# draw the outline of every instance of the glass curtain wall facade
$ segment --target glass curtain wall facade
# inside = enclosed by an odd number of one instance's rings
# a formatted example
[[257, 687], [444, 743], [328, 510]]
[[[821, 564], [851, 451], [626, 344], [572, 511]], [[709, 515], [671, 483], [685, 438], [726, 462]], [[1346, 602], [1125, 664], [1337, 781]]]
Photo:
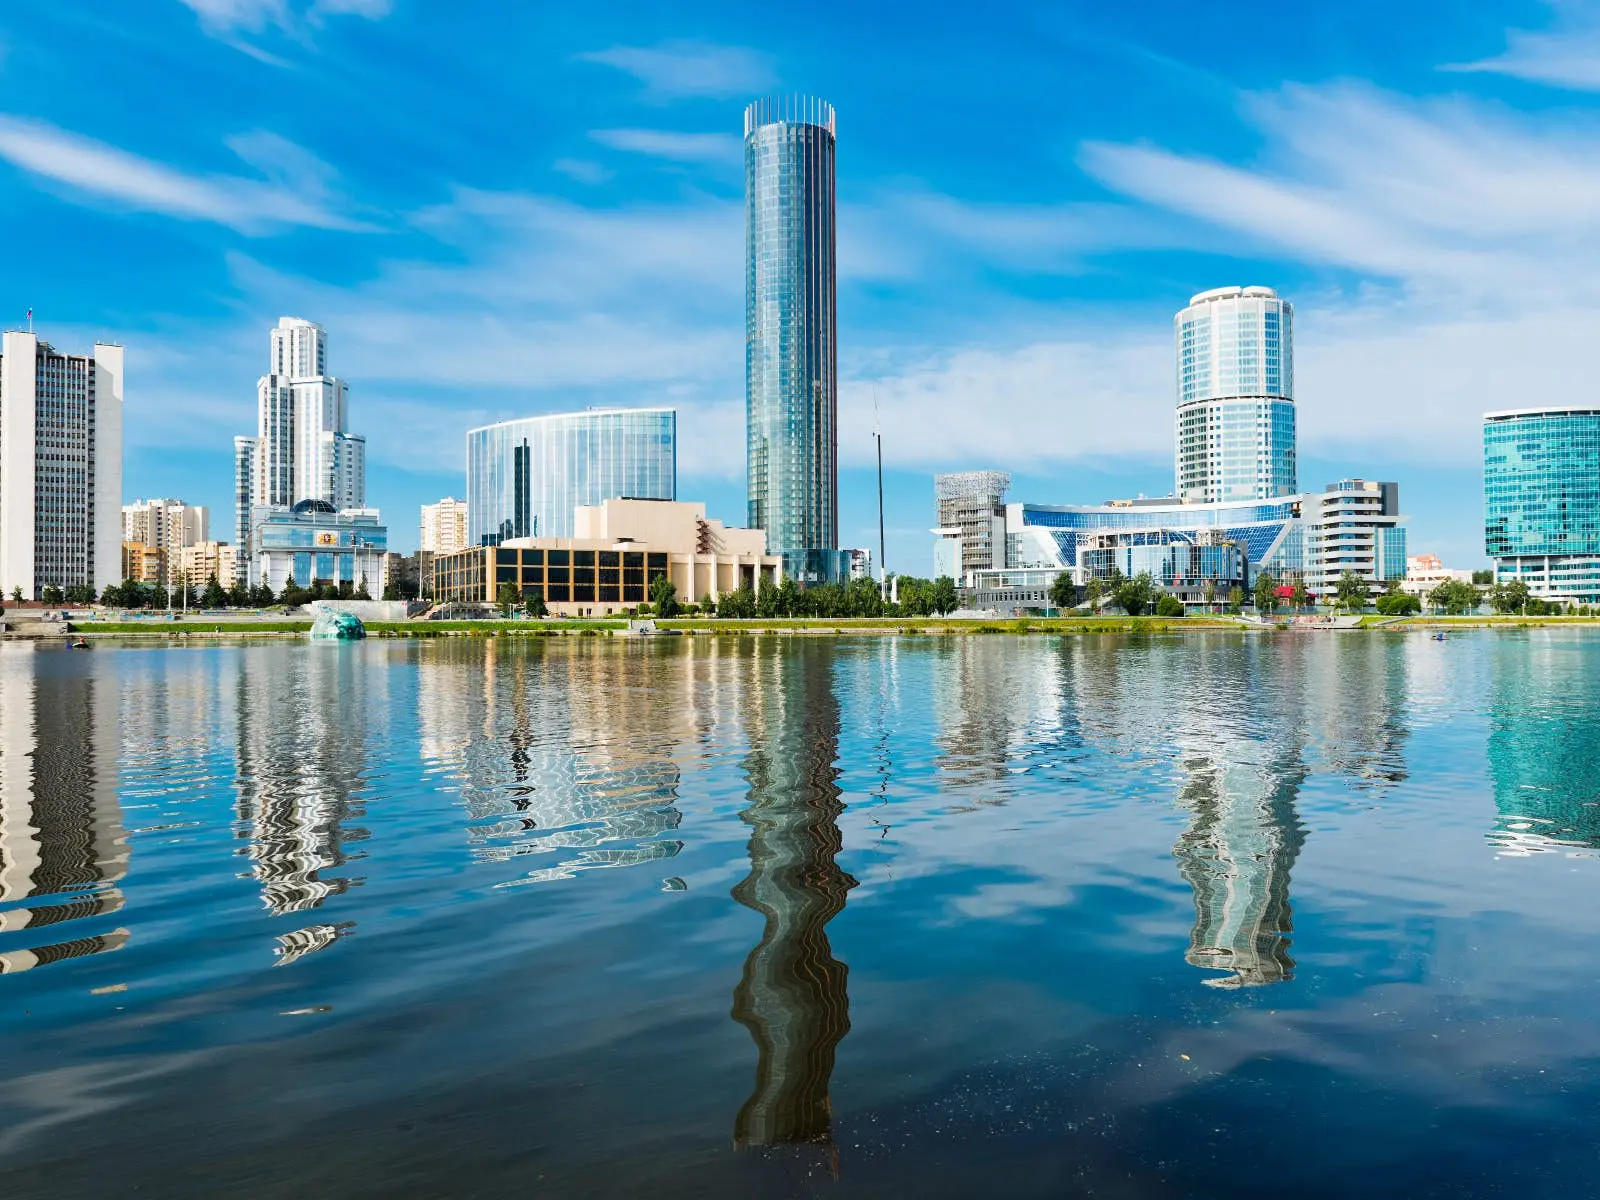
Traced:
[[609, 498], [676, 500], [676, 412], [669, 408], [597, 410], [518, 419], [472, 430], [467, 434], [468, 535], [473, 546], [497, 545], [510, 538], [574, 536], [574, 507], [599, 505]]
[[1600, 405], [1512, 410], [1487, 414], [1484, 420], [1485, 549], [1495, 563], [1499, 581], [1522, 580], [1535, 596], [1584, 603], [1600, 603]]
[[1273, 499], [1297, 491], [1296, 416], [1293, 395], [1292, 305], [1265, 287], [1227, 287], [1197, 294], [1175, 318], [1178, 382], [1176, 425], [1176, 495], [1187, 504]]
[[835, 114], [831, 105], [808, 96], [757, 100], [745, 111], [744, 130], [747, 216], [747, 482], [749, 527], [765, 530], [770, 553], [782, 555], [785, 573], [803, 583], [839, 579], [848, 569], [838, 551], [835, 209]]

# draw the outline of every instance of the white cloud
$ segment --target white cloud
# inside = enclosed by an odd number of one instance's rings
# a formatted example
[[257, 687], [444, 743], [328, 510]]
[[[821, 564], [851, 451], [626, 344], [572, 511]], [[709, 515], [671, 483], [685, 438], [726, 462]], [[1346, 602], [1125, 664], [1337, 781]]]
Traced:
[[679, 132], [635, 129], [592, 130], [589, 138], [612, 149], [680, 162], [697, 163], [738, 163], [742, 153], [741, 138], [733, 134]]
[[290, 17], [287, 0], [179, 0], [197, 14], [203, 30], [214, 36], [225, 37], [241, 32], [259, 33], [272, 26], [287, 27]]
[[581, 183], [596, 185], [607, 181], [613, 177], [613, 172], [597, 162], [568, 158], [561, 158], [552, 163], [552, 168], [558, 172]]
[[262, 181], [233, 175], [193, 175], [38, 121], [0, 114], [0, 158], [40, 178], [65, 187], [73, 197], [106, 199], [138, 211], [153, 212], [184, 219], [211, 221], [251, 235], [294, 226], [355, 231], [370, 227], [338, 211], [329, 189], [332, 170], [299, 147], [273, 134], [257, 133], [234, 139], [230, 144], [243, 159], [259, 167], [268, 177]]
[[628, 73], [643, 82], [654, 99], [751, 97], [774, 86], [776, 77], [769, 57], [750, 48], [720, 45], [701, 41], [678, 40], [651, 47], [618, 46], [577, 56], [578, 60], [609, 66]]
[[274, 31], [305, 43], [307, 28], [321, 26], [327, 17], [347, 15], [376, 20], [387, 17], [393, 10], [393, 0], [310, 0], [297, 5], [288, 0], [179, 0], [195, 13], [204, 32], [262, 61], [279, 66], [285, 61], [245, 39], [244, 35], [259, 36]]
[[1493, 73], [1557, 87], [1581, 91], [1600, 91], [1600, 24], [1593, 10], [1580, 5], [1554, 4], [1559, 19], [1553, 31], [1508, 30], [1506, 50], [1498, 55], [1474, 62], [1446, 65], [1448, 71]]
[[1357, 270], [1412, 287], [1465, 288], [1482, 298], [1510, 286], [1537, 286], [1553, 264], [1569, 260], [1574, 250], [1593, 258], [1600, 249], [1600, 167], [1593, 154], [1600, 144], [1593, 127], [1517, 119], [1462, 100], [1412, 102], [1356, 84], [1317, 88], [1290, 86], [1277, 93], [1247, 97], [1242, 113], [1266, 140], [1262, 160], [1250, 166], [1227, 165], [1154, 147], [1086, 143], [1080, 157], [1086, 170], [1109, 187], [1147, 203], [1230, 230], [1242, 249], [1283, 253], [1305, 261]]

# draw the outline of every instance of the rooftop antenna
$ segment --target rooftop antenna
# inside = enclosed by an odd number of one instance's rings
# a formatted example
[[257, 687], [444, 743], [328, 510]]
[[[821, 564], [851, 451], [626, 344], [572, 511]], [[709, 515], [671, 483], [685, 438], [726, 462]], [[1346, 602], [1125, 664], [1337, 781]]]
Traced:
[[33, 322], [33, 311], [30, 306], [27, 310], [26, 317], [28, 329], [28, 333], [31, 335], [34, 331]]
[[880, 541], [880, 589], [883, 596], [887, 596], [888, 582], [886, 560], [883, 491], [883, 475], [881, 423], [876, 382], [873, 386], [874, 416], [874, 436], [876, 445], [877, 457], [878, 510]]

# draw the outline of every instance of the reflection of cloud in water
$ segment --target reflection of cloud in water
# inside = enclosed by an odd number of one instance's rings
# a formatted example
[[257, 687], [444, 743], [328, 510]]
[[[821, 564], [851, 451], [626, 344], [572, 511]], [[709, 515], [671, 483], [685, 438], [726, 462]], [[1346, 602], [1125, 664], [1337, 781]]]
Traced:
[[829, 1090], [836, 1049], [849, 1030], [847, 969], [832, 953], [825, 926], [842, 911], [855, 880], [834, 862], [843, 841], [836, 821], [844, 809], [838, 784], [839, 706], [833, 691], [831, 645], [801, 645], [772, 655], [757, 653], [758, 678], [750, 696], [751, 750], [746, 760], [750, 804], [740, 816], [750, 827], [750, 874], [733, 889], [733, 898], [765, 917], [761, 940], [748, 957], [734, 997], [732, 1017], [747, 1028], [758, 1049], [756, 1086], [736, 1117], [734, 1139], [737, 1146], [802, 1144], [833, 1148]]

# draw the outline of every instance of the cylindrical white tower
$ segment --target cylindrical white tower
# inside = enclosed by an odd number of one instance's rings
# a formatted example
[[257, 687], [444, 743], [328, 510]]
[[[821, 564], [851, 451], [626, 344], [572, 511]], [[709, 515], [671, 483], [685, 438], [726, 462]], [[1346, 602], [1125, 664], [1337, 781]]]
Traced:
[[1297, 490], [1296, 423], [1293, 393], [1292, 306], [1267, 287], [1226, 287], [1198, 293], [1175, 318], [1177, 361], [1176, 494], [1186, 504], [1263, 499], [1293, 494]]

